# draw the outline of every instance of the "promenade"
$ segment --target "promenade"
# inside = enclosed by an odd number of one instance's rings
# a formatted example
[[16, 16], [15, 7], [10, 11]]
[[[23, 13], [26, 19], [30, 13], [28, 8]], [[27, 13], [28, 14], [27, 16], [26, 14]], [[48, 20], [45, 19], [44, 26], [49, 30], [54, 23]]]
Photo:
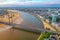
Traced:
[[56, 29], [52, 28], [52, 26], [46, 22], [42, 20], [42, 21], [44, 25], [45, 30], [47, 28], [48, 28], [52, 31], [56, 31]]
[[50, 24], [43, 20], [42, 21], [41, 17], [38, 15], [35, 16], [40, 20], [41, 20], [44, 25], [45, 30], [47, 28], [48, 28], [53, 31], [55, 31], [57, 30], [50, 25]]

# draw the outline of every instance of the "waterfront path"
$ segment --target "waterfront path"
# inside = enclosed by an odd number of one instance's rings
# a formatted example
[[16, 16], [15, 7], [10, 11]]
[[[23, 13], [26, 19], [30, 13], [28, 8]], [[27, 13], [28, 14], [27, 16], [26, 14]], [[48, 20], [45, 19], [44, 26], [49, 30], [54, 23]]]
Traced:
[[35, 16], [40, 20], [41, 20], [44, 25], [45, 30], [47, 28], [48, 28], [53, 31], [56, 31], [56, 29], [54, 28], [48, 23], [40, 18], [40, 15], [36, 14]]

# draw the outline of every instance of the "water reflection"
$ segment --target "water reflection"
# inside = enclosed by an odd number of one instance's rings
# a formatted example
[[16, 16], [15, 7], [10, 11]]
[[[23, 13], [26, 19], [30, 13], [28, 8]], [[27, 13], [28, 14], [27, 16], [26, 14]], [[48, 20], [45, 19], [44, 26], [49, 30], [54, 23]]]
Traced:
[[37, 18], [30, 14], [25, 12], [20, 12], [21, 17], [23, 18], [23, 22], [20, 24], [25, 25], [29, 27], [33, 27], [40, 28], [44, 28], [42, 22], [40, 22]]

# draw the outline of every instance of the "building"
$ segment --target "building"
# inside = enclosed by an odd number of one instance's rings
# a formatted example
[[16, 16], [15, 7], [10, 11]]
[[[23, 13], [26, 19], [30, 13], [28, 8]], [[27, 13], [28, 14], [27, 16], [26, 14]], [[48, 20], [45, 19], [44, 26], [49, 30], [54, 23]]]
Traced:
[[57, 19], [58, 14], [57, 16], [57, 14], [52, 14], [52, 23], [55, 23]]
[[54, 35], [50, 35], [50, 36], [49, 40], [58, 40], [58, 37]]

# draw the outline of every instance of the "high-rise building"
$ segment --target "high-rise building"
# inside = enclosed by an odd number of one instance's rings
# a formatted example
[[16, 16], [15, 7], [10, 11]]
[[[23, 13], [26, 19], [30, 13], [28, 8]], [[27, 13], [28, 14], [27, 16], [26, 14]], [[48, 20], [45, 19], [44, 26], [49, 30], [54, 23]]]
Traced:
[[52, 14], [52, 23], [55, 23], [57, 19], [58, 14]]

